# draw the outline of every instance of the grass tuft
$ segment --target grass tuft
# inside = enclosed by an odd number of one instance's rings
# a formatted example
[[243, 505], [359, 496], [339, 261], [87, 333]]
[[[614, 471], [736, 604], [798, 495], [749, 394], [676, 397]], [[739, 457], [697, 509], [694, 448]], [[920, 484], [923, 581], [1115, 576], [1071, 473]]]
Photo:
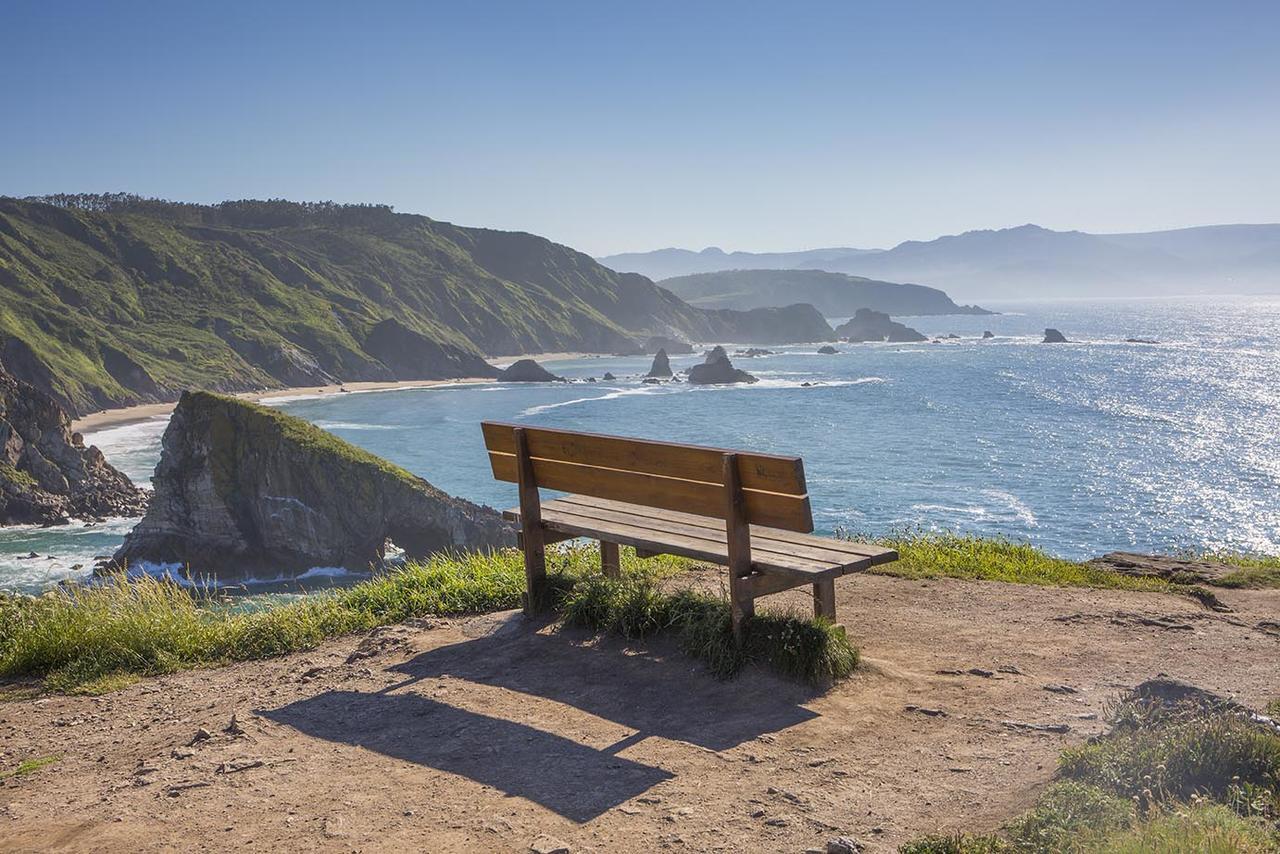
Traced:
[[10, 771], [0, 772], [0, 780], [27, 776], [45, 767], [60, 761], [62, 755], [51, 755], [21, 761], [16, 768]]
[[820, 620], [784, 612], [761, 612], [745, 624], [741, 647], [734, 642], [729, 604], [723, 598], [688, 590], [664, 593], [657, 578], [646, 573], [615, 579], [597, 576], [581, 579], [565, 596], [562, 603], [565, 624], [637, 639], [660, 633], [671, 633], [686, 653], [707, 663], [711, 671], [720, 678], [732, 678], [747, 664], [760, 663], [790, 677], [813, 684], [826, 684], [848, 675], [856, 666], [859, 657], [841, 628]]
[[900, 848], [910, 854], [1053, 854], [1057, 852], [1111, 852], [1115, 854], [1161, 854], [1165, 852], [1280, 852], [1280, 736], [1272, 726], [1236, 705], [1206, 697], [1170, 705], [1132, 695], [1116, 703], [1109, 711], [1110, 732], [1081, 746], [1062, 752], [1058, 782], [1046, 789], [1032, 809], [1005, 826], [998, 834], [928, 836]]

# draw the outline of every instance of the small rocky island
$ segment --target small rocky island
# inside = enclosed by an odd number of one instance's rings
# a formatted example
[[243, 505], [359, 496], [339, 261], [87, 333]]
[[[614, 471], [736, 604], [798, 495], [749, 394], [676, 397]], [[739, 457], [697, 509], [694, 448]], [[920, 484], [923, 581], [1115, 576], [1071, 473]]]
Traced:
[[703, 363], [693, 366], [688, 372], [688, 381], [692, 384], [719, 384], [754, 383], [758, 381], [756, 377], [733, 366], [723, 346], [717, 346], [708, 352]]
[[447, 495], [429, 483], [302, 420], [256, 404], [208, 392], [186, 392], [182, 397], [163, 436], [161, 458], [153, 480], [155, 492], [145, 515], [110, 562], [117, 567], [141, 561], [184, 564], [193, 572], [227, 577], [300, 572], [318, 566], [363, 570], [383, 558], [388, 540], [414, 558], [445, 550], [489, 549], [515, 544], [514, 530], [495, 510]]
[[564, 382], [566, 378], [552, 374], [533, 359], [520, 359], [498, 373], [497, 380], [505, 382]]
[[926, 341], [927, 337], [916, 330], [893, 320], [888, 314], [861, 307], [850, 320], [835, 329], [837, 337], [854, 343], [869, 342], [882, 342], [905, 343]]
[[98, 519], [110, 516], [133, 516], [141, 513], [146, 503], [146, 493], [134, 486], [126, 476], [108, 464], [96, 446], [85, 446], [80, 434], [71, 432], [67, 414], [50, 395], [14, 377], [0, 364], [0, 524], [63, 524], [74, 518]]
[[1068, 343], [1068, 340], [1062, 332], [1055, 328], [1046, 328], [1044, 334], [1043, 343]]
[[665, 349], [659, 349], [655, 356], [651, 368], [645, 377], [654, 378], [668, 378], [673, 375], [668, 356]]

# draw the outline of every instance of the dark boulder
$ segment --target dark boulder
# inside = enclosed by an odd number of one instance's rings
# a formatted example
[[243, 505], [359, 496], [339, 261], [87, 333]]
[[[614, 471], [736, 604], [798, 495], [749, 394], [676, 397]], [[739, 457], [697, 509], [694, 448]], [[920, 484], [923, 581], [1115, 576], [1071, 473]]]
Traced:
[[982, 337], [984, 340], [994, 338], [994, 334], [989, 330], [983, 331]]
[[85, 447], [81, 434], [71, 432], [68, 415], [52, 396], [13, 376], [0, 364], [0, 524], [60, 524], [72, 518], [96, 518], [140, 515], [146, 503], [146, 493], [134, 486], [126, 476], [108, 464], [97, 447]]
[[1045, 328], [1043, 343], [1068, 343], [1068, 339], [1058, 330], [1054, 328]]
[[603, 376], [603, 381], [616, 381], [616, 376], [610, 372], [605, 372]]
[[744, 371], [733, 367], [723, 347], [717, 346], [708, 352], [704, 363], [693, 366], [688, 373], [688, 381], [692, 384], [718, 384], [751, 383], [757, 382], [757, 378]]
[[892, 320], [889, 315], [869, 309], [861, 308], [856, 312], [855, 316], [835, 330], [837, 337], [853, 342], [880, 342], [885, 341], [898, 343], [921, 342], [928, 340], [926, 336], [911, 328]]
[[825, 345], [817, 349], [818, 354], [831, 355], [838, 354], [839, 352], [836, 348], [830, 345]]
[[486, 549], [514, 544], [514, 530], [494, 510], [449, 496], [423, 480], [300, 419], [234, 398], [201, 391], [184, 393], [163, 436], [161, 458], [153, 479], [155, 492], [144, 517], [128, 535], [109, 565], [117, 567], [136, 562], [181, 563], [194, 572], [233, 577], [258, 574], [294, 573], [321, 566], [363, 570], [382, 559], [388, 539], [414, 558], [445, 550]]
[[659, 349], [656, 354], [649, 372], [646, 376], [653, 378], [666, 378], [672, 376], [672, 372], [667, 354], [665, 350]]
[[498, 371], [498, 380], [506, 382], [563, 382], [565, 378], [552, 374], [532, 359], [522, 359], [517, 361], [504, 370]]

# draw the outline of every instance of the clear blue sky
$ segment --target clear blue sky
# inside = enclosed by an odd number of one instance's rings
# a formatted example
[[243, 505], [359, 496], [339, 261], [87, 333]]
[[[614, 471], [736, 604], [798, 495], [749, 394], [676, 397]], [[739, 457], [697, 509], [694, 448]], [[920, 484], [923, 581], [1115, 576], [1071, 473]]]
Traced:
[[1014, 2], [856, 3], [462, 2], [436, 3], [6, 2], [0, 16], [0, 194], [122, 190], [194, 202], [258, 196], [380, 202], [457, 223], [533, 231], [595, 254], [673, 245], [763, 250], [837, 245], [888, 246], [901, 240], [1032, 221], [1053, 228], [1119, 232], [1224, 222], [1280, 222], [1280, 2]]

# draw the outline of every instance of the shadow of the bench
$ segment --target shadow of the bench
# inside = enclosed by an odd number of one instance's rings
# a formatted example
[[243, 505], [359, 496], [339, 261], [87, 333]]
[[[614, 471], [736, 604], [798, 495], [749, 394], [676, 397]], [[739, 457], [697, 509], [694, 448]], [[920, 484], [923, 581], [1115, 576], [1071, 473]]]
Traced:
[[[800, 704], [813, 695], [809, 689], [758, 672], [730, 682], [715, 680], [697, 663], [675, 650], [638, 651], [613, 641], [590, 642], [574, 633], [541, 634], [526, 628], [430, 650], [393, 668], [408, 678], [378, 693], [330, 691], [260, 714], [315, 737], [358, 746], [413, 763], [462, 776], [514, 796], [524, 797], [577, 822], [587, 821], [674, 776], [669, 771], [626, 758], [619, 753], [651, 735], [721, 751], [814, 718], [817, 714]], [[602, 749], [513, 720], [461, 709], [424, 695], [417, 690], [423, 681], [445, 676], [548, 699], [632, 729], [633, 733]]]

